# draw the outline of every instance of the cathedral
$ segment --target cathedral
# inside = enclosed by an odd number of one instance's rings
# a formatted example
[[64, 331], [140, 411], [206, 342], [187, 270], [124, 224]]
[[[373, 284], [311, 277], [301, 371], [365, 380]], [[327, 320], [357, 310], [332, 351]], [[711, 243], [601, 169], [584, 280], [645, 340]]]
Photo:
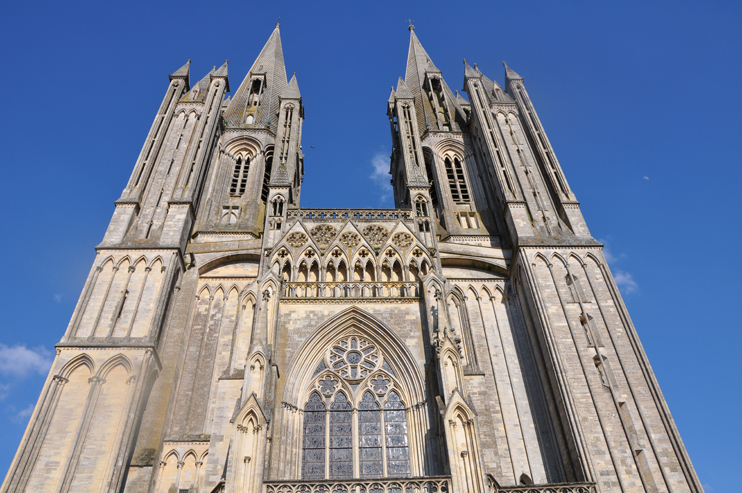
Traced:
[[300, 207], [304, 162], [301, 139], [305, 110], [296, 76], [287, 78], [278, 24], [232, 96], [226, 62], [192, 84], [188, 63], [170, 75], [166, 93], [106, 231], [27, 428], [0, 492], [188, 493], [521, 493], [698, 492], [703, 491], [598, 242], [592, 237], [520, 75], [506, 65], [503, 86], [464, 61], [463, 96], [449, 86], [411, 28], [406, 70], [389, 95], [386, 108], [392, 139], [390, 169], [395, 209], [309, 209]]

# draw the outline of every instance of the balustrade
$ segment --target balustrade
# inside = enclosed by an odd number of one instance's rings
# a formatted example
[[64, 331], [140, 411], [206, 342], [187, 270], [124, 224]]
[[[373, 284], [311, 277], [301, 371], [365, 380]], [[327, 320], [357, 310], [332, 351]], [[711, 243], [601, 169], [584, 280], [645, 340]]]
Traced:
[[519, 493], [597, 493], [595, 483], [559, 483], [557, 484], [527, 485], [500, 487], [494, 490], [496, 492]]
[[277, 481], [264, 481], [264, 493], [451, 493], [450, 477], [438, 476], [436, 477], [417, 478], [383, 479], [364, 480], [356, 479], [320, 481], [295, 481], [291, 482]]
[[379, 221], [390, 220], [413, 220], [413, 214], [412, 210], [389, 209], [297, 209], [288, 211], [288, 219], [305, 219], [320, 220], [343, 219], [368, 220]]
[[337, 298], [419, 298], [421, 293], [420, 282], [358, 282], [282, 282], [282, 299], [303, 298], [332, 299]]

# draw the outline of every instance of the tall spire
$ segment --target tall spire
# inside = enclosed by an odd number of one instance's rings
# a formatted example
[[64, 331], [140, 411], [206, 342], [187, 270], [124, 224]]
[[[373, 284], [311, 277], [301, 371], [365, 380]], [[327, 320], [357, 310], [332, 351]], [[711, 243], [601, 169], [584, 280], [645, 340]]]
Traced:
[[[443, 97], [438, 97], [438, 108], [447, 104], [451, 112], [463, 115], [463, 111], [459, 108], [455, 96], [441, 76], [441, 71], [437, 68], [419, 40], [412, 25], [410, 25], [410, 40], [405, 78], [405, 85], [411, 92], [415, 99], [416, 114], [421, 133], [425, 128], [438, 129], [438, 111], [425, 92], [431, 90], [430, 83], [426, 86], [426, 79], [429, 79], [431, 74], [440, 81], [441, 86], [439, 90]], [[450, 117], [452, 127], [458, 127], [457, 117], [453, 114]], [[453, 131], [459, 128], [452, 128]]]
[[278, 110], [279, 97], [286, 89], [288, 84], [285, 67], [279, 28], [277, 24], [268, 40], [235, 94], [229, 106], [225, 112], [225, 119], [230, 127], [246, 126], [249, 99], [251, 95], [252, 81], [257, 78], [261, 79], [264, 86], [260, 88], [259, 101], [259, 107], [250, 113], [253, 118], [248, 126], [262, 128], [268, 127], [275, 132], [277, 121], [275, 114]]

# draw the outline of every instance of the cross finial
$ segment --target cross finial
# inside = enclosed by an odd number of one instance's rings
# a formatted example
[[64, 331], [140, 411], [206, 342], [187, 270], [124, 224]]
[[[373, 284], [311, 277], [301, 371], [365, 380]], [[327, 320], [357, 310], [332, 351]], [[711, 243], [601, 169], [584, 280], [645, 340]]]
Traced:
[[280, 25], [280, 21], [283, 20], [279, 17], [278, 16], [276, 23], [276, 27], [279, 27]]
[[408, 19], [409, 25], [408, 29], [411, 31], [415, 31], [413, 30], [415, 29], [413, 23], [414, 21], [412, 19]]

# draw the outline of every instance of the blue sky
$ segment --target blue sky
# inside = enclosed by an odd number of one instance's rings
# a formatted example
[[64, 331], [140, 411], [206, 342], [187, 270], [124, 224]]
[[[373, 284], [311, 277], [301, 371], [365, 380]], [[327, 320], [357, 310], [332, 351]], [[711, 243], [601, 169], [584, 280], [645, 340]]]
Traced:
[[740, 165], [742, 9], [740, 2], [363, 2], [157, 2], [1, 2], [0, 11], [1, 78], [4, 82], [0, 105], [0, 226], [3, 230], [0, 337], [0, 472], [7, 470], [53, 358], [54, 348], [66, 327], [116, 200], [124, 186], [168, 83], [167, 76], [190, 58], [193, 83], [228, 58], [231, 86], [237, 88], [280, 16], [287, 73], [296, 72], [306, 110], [303, 144], [306, 153], [303, 207], [392, 207], [387, 174], [391, 139], [384, 109], [391, 85], [404, 74], [409, 38], [406, 19], [413, 18], [420, 40], [453, 89], [462, 88], [464, 58], [503, 85], [503, 59], [522, 76], [593, 235], [607, 245], [609, 261], [684, 441], [707, 493], [735, 490], [740, 480], [733, 473], [742, 462], [741, 373], [736, 352], [742, 342], [738, 313], [742, 272], [739, 261], [742, 170]]

